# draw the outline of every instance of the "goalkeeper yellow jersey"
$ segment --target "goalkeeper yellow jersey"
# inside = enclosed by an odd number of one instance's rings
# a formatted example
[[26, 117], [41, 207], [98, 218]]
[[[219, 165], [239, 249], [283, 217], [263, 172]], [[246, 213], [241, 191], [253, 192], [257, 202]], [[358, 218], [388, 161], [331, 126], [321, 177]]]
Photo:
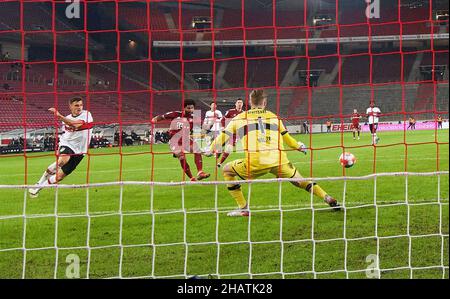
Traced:
[[[284, 125], [277, 115], [268, 110], [257, 108], [242, 112], [232, 119], [222, 133], [214, 141], [211, 145], [211, 151], [223, 146], [235, 134], [241, 141], [242, 148], [245, 153], [245, 161], [251, 170], [263, 169], [285, 164], [289, 163], [283, 144], [283, 139], [287, 142], [289, 146], [296, 149], [298, 146], [296, 140], [289, 136], [289, 135]], [[289, 138], [286, 140], [283, 136]]]

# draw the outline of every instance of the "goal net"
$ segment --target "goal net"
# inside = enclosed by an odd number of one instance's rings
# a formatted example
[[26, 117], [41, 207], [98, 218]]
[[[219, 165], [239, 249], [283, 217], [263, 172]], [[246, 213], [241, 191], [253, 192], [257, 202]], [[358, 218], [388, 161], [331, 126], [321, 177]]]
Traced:
[[[363, 1], [246, 1], [242, 0], [138, 1], [6, 1], [0, 2], [0, 278], [8, 278], [294, 278], [448, 278], [449, 195], [448, 180], [448, 8], [439, 1]], [[185, 155], [194, 176], [199, 165], [211, 177], [192, 183], [171, 150], [170, 120], [152, 121], [156, 116], [183, 110], [186, 100], [195, 100], [194, 127], [193, 138], [205, 149], [204, 117], [213, 102], [223, 114], [242, 98], [244, 111], [251, 108], [249, 96], [253, 89], [263, 89], [268, 95], [267, 108], [280, 118], [290, 135], [307, 146], [307, 156], [293, 150], [283, 150], [303, 179], [264, 177], [248, 180], [237, 177], [251, 213], [248, 217], [228, 217], [227, 213], [238, 208], [223, 177], [223, 165], [245, 156], [239, 142], [219, 168], [220, 157], [203, 157], [202, 164], [191, 152]], [[59, 158], [58, 149], [63, 131], [61, 120], [47, 110], [53, 106], [64, 115], [72, 114], [67, 101], [78, 96], [94, 119], [87, 153], [81, 162], [59, 183], [42, 186], [38, 197], [32, 199], [29, 192], [47, 168]], [[312, 180], [340, 203], [341, 211], [334, 211], [318, 196], [290, 184]], [[354, 155], [357, 163], [348, 169], [340, 165], [339, 156], [346, 151]], [[380, 108], [376, 137], [372, 133], [370, 105]], [[359, 114], [359, 130], [352, 120]]]

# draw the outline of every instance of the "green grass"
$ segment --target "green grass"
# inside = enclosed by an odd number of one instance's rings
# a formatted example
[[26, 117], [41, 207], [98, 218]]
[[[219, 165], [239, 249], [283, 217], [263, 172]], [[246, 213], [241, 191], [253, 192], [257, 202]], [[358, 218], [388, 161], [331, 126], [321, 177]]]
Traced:
[[[65, 278], [68, 254], [78, 254], [81, 264], [81, 277], [95, 278], [114, 277], [168, 276], [183, 278], [187, 275], [219, 274], [225, 278], [248, 278], [251, 274], [257, 278], [281, 278], [283, 272], [286, 278], [313, 278], [315, 270], [317, 278], [345, 278], [347, 269], [349, 278], [365, 278], [368, 255], [377, 253], [378, 243], [382, 278], [448, 278], [448, 256], [449, 198], [448, 175], [427, 177], [386, 177], [357, 181], [321, 181], [319, 185], [341, 202], [345, 198], [346, 212], [335, 213], [325, 209], [327, 205], [315, 197], [312, 210], [310, 194], [287, 183], [251, 184], [251, 218], [228, 218], [225, 213], [236, 206], [224, 185], [198, 186], [118, 186], [72, 189], [42, 190], [38, 198], [24, 201], [25, 193], [23, 189], [0, 189], [0, 278], [21, 278], [25, 260], [25, 278], [46, 278]], [[346, 176], [361, 176], [383, 172], [429, 172], [449, 169], [448, 131], [444, 130], [435, 135], [435, 131], [395, 132], [380, 132], [381, 142], [375, 152], [366, 133], [360, 141], [353, 141], [350, 133], [344, 135], [342, 144], [359, 159], [354, 167], [344, 171]], [[119, 148], [92, 150], [89, 158], [85, 158], [74, 173], [64, 180], [64, 185], [118, 181], [122, 173], [122, 181], [181, 181], [182, 173], [178, 161], [168, 154], [168, 145], [155, 145], [151, 155], [149, 146], [123, 147], [121, 156]], [[344, 175], [337, 158], [342, 151], [340, 134], [319, 134], [310, 136], [295, 136], [316, 149], [306, 157], [296, 152], [289, 152], [289, 157], [304, 177], [336, 177]], [[54, 159], [52, 152], [48, 155], [0, 156], [0, 184], [17, 185], [35, 182]], [[211, 179], [222, 180], [221, 174], [216, 172], [214, 158], [204, 158], [204, 169], [212, 173]], [[228, 161], [239, 158], [241, 154], [232, 154]], [[191, 168], [195, 169], [193, 158], [189, 157]], [[280, 185], [282, 213], [279, 211]], [[246, 197], [248, 187], [242, 186]], [[24, 257], [23, 245], [28, 249]], [[25, 209], [27, 219], [22, 217]]]

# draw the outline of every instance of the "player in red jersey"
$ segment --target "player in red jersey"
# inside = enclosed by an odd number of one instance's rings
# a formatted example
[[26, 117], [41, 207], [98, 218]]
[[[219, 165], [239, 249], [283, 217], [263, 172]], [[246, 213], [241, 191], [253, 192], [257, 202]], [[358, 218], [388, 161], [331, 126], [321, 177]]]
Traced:
[[361, 127], [359, 122], [360, 122], [361, 115], [357, 112], [357, 109], [355, 109], [354, 108], [353, 113], [351, 116], [352, 125], [353, 129], [353, 140], [355, 140], [356, 136], [355, 137], [357, 131], [358, 136], [358, 140], [360, 140], [360, 135]]
[[[161, 115], [156, 116], [152, 120], [153, 124], [163, 120], [172, 120], [169, 131], [170, 140], [169, 141], [170, 148], [174, 156], [179, 159], [182, 168], [191, 181], [202, 180], [207, 178], [211, 175], [202, 171], [202, 158], [201, 151], [192, 137], [195, 104], [193, 100], [187, 99], [184, 102], [184, 111], [174, 111]], [[187, 162], [185, 153], [194, 153], [194, 159], [198, 172], [196, 178], [192, 174], [188, 162]]]
[[[242, 112], [243, 112], [242, 107], [243, 109], [243, 101], [240, 97], [235, 103], [235, 109], [231, 109], [227, 110], [223, 118], [222, 119], [222, 127], [225, 128], [229, 121]], [[233, 137], [230, 143], [228, 143], [218, 164], [216, 165], [220, 168], [223, 163], [226, 159], [227, 159], [231, 152], [233, 147], [235, 147], [237, 140], [237, 136], [233, 134]]]

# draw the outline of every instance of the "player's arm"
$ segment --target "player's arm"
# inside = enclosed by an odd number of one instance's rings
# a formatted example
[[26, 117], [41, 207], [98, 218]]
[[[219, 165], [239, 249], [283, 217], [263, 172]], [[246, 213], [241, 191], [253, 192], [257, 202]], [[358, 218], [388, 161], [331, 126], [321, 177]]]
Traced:
[[235, 133], [236, 135], [236, 121], [230, 121], [230, 122], [225, 129], [221, 131], [221, 132], [214, 140], [211, 144], [208, 150], [205, 154], [208, 156], [212, 155], [217, 149], [222, 147], [222, 145], [226, 143]]
[[226, 130], [223, 130], [214, 140], [211, 144], [209, 148], [209, 151], [212, 153], [218, 148], [228, 141], [233, 134]]
[[299, 142], [291, 136], [287, 130], [282, 122], [280, 120], [280, 133], [283, 139], [283, 142], [291, 148], [299, 151], [304, 153], [305, 154], [307, 153], [307, 149], [305, 145], [301, 142]]
[[77, 130], [81, 130], [90, 129], [93, 127], [92, 120], [90, 119], [89, 118], [87, 122], [82, 120], [72, 120], [64, 116], [60, 113], [54, 107], [47, 109], [51, 112], [61, 121], [65, 123], [68, 126], [73, 128]]
[[217, 147], [221, 146], [229, 140], [233, 135], [234, 134], [236, 134], [236, 122], [234, 121], [230, 121], [230, 122], [225, 129], [221, 131], [221, 132], [214, 140], [211, 144], [209, 149], [212, 153]]
[[152, 123], [156, 123], [162, 120], [171, 120], [179, 116], [179, 114], [173, 111], [174, 112], [169, 112], [162, 115], [155, 116], [152, 120]]
[[160, 115], [156, 116], [152, 119], [152, 123], [156, 123], [164, 119], [164, 116], [163, 115]]

